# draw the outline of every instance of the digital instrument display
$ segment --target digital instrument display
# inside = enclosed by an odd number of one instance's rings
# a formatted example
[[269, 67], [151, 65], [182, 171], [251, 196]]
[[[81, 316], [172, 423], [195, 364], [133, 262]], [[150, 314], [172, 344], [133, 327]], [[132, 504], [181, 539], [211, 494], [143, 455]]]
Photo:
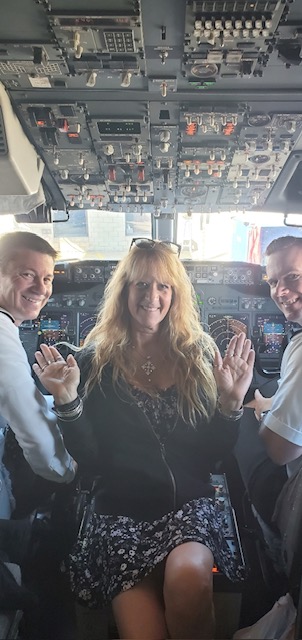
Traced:
[[258, 315], [257, 320], [257, 324], [262, 341], [261, 353], [270, 354], [278, 355], [281, 350], [283, 340], [286, 332], [285, 323], [285, 319], [280, 314], [270, 314], [266, 315]]
[[44, 343], [50, 346], [55, 344], [60, 341], [69, 341], [69, 327], [71, 323], [71, 318], [70, 314], [60, 313], [52, 313], [50, 314], [41, 314], [40, 320], [39, 333], [40, 336], [39, 343]]
[[60, 325], [60, 321], [57, 319], [47, 318], [49, 319], [41, 320], [40, 326], [40, 330], [43, 331], [50, 331], [48, 330], [55, 331], [60, 330], [61, 326]]
[[216, 314], [208, 314], [208, 330], [215, 342], [221, 353], [224, 354], [230, 340], [233, 336], [243, 332], [247, 335], [249, 322], [249, 319], [247, 315], [235, 314], [230, 315]]
[[80, 313], [79, 314], [79, 339], [78, 343], [80, 347], [83, 346], [84, 341], [86, 337], [95, 324], [97, 316], [96, 314], [91, 314], [83, 312], [82, 312]]

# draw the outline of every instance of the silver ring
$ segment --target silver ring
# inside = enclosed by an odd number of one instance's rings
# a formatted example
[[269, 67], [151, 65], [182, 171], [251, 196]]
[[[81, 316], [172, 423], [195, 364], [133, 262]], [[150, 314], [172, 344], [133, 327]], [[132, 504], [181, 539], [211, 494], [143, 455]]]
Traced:
[[64, 357], [60, 356], [54, 360], [56, 361], [54, 362], [57, 362], [63, 360], [63, 358]]
[[47, 362], [47, 366], [53, 363], [55, 361], [49, 360], [45, 361]]
[[48, 364], [46, 364], [42, 367], [41, 368], [41, 372], [42, 372], [47, 368]]

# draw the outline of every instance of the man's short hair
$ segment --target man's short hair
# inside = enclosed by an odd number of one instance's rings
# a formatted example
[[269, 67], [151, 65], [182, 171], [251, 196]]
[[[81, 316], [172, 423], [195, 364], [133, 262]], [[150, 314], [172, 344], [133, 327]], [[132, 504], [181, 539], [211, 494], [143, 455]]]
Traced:
[[297, 237], [288, 235], [288, 236], [279, 237], [270, 242], [266, 249], [265, 254], [266, 258], [274, 253], [287, 249], [293, 246], [296, 246], [302, 249], [302, 237]]
[[20, 250], [26, 249], [51, 256], [54, 261], [57, 257], [57, 252], [45, 239], [31, 232], [19, 231], [8, 233], [0, 237], [0, 267], [4, 266], [13, 259], [15, 254]]

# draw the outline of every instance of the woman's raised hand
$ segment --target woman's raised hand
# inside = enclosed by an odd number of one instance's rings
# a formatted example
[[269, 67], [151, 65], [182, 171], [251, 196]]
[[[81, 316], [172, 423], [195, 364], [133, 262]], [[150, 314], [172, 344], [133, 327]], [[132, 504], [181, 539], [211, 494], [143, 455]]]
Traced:
[[80, 371], [75, 359], [70, 353], [65, 360], [56, 348], [45, 344], [40, 344], [40, 350], [35, 353], [37, 363], [33, 364], [33, 370], [42, 384], [53, 397], [56, 405], [66, 404], [76, 399], [77, 395], [77, 390], [80, 379]]
[[253, 370], [255, 358], [255, 353], [252, 347], [251, 340], [246, 338], [245, 333], [241, 333], [232, 337], [227, 348], [224, 358], [222, 358], [218, 350], [215, 355], [214, 368], [214, 374], [218, 389], [221, 404], [234, 411], [242, 405], [244, 397], [250, 386], [253, 374]]

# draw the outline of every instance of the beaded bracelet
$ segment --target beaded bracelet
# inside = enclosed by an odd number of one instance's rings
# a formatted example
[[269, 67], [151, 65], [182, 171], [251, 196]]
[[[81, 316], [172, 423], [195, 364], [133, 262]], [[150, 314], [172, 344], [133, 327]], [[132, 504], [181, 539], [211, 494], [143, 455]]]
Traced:
[[75, 400], [71, 402], [66, 404], [53, 407], [53, 411], [61, 421], [72, 421], [78, 419], [82, 415], [83, 411], [83, 403], [82, 399], [78, 396]]
[[225, 413], [222, 408], [220, 398], [218, 398], [217, 401], [217, 409], [220, 415], [224, 417], [226, 420], [235, 421], [239, 420], [242, 416], [244, 411], [243, 407], [242, 407], [238, 410], [228, 412], [230, 413]]

